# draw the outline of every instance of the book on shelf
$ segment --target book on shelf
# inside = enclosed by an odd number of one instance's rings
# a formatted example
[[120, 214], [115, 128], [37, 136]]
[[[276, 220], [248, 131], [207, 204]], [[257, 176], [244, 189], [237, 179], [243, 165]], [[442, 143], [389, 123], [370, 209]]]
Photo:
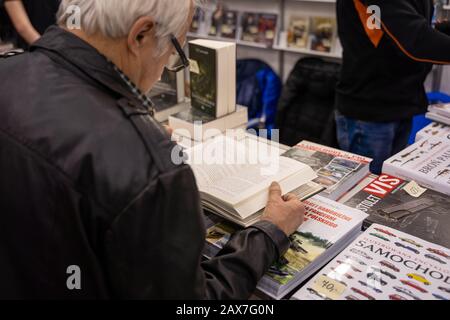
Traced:
[[[306, 208], [305, 221], [295, 233], [290, 236], [291, 245], [286, 254], [272, 266], [258, 284], [257, 288], [274, 299], [281, 299], [294, 290], [341, 251], [360, 234], [362, 221], [368, 216], [364, 213], [320, 196], [316, 196], [304, 202]], [[207, 234], [204, 255], [209, 258], [214, 257], [227, 243], [231, 235], [239, 229], [236, 225], [208, 214], [206, 218]]]
[[307, 141], [303, 141], [285, 153], [284, 156], [291, 158], [308, 165], [315, 171], [318, 176], [314, 181], [327, 189], [321, 194], [330, 199], [335, 200], [340, 197], [368, 174], [370, 165], [372, 159], [318, 144]]
[[449, 137], [449, 141], [450, 139], [450, 126], [441, 123], [435, 122], [434, 122], [417, 132], [415, 140], [416, 142], [433, 137]]
[[189, 160], [187, 162], [192, 168], [196, 178], [200, 193], [203, 207], [229, 220], [242, 226], [248, 226], [259, 220], [268, 200], [268, 191], [271, 184], [274, 180], [279, 183], [284, 195], [311, 182], [316, 176], [313, 170], [306, 165], [286, 157], [280, 156], [279, 149], [259, 140], [249, 139], [239, 140], [223, 135], [198, 145], [186, 151]]
[[176, 73], [165, 70], [162, 75], [160, 80], [154, 85], [148, 96], [154, 104], [156, 109], [155, 118], [160, 122], [167, 121], [169, 115], [177, 113], [186, 109], [184, 83], [184, 72], [182, 71]]
[[288, 47], [292, 47], [296, 48], [305, 49], [308, 47], [309, 31], [309, 25], [310, 21], [308, 17], [303, 17], [293, 16], [291, 18], [287, 34], [287, 43]]
[[450, 197], [439, 192], [424, 188], [413, 181], [409, 181], [396, 177], [385, 174], [378, 176], [373, 176], [356, 186], [349, 197], [339, 201], [350, 207], [366, 212], [369, 216], [364, 222], [363, 229], [369, 228], [372, 224], [379, 224], [393, 228], [431, 242], [450, 248], [450, 234], [449, 230], [450, 222]]
[[383, 172], [387, 174], [407, 180], [411, 180], [415, 181], [424, 187], [430, 189], [449, 195], [450, 195], [450, 138], [431, 138], [419, 141], [415, 143], [399, 153], [384, 162], [383, 167]]
[[310, 36], [310, 46], [311, 50], [316, 51], [328, 53], [332, 52], [333, 44], [335, 36], [336, 24], [336, 19], [328, 17], [311, 17]]
[[210, 25], [208, 33], [209, 36], [219, 36], [224, 16], [224, 11], [225, 9], [223, 4], [222, 1], [218, 1], [220, 2], [217, 2], [216, 6], [211, 16]]
[[278, 15], [274, 14], [262, 13], [264, 14], [260, 14], [258, 26], [259, 38], [258, 43], [264, 43], [267, 47], [272, 47], [275, 41], [277, 31], [277, 27]]
[[191, 101], [192, 107], [201, 111], [214, 117], [220, 117], [233, 112], [236, 110], [236, 43], [200, 39], [189, 41], [189, 56], [191, 64], [190, 70], [191, 92]]
[[236, 39], [237, 35], [238, 19], [238, 13], [237, 11], [229, 10], [225, 10], [222, 21], [220, 34], [222, 38]]
[[195, 108], [191, 108], [170, 116], [169, 119], [169, 126], [178, 134], [192, 139], [198, 141], [205, 141], [215, 136], [217, 136], [223, 133], [228, 129], [245, 126], [248, 122], [248, 109], [245, 107], [239, 106], [235, 112], [217, 118], [203, 112]]
[[189, 31], [191, 33], [196, 34], [200, 32], [202, 24], [204, 24], [205, 17], [205, 13], [203, 9], [198, 7], [195, 10], [193, 18]]
[[241, 39], [242, 41], [251, 42], [257, 43], [259, 40], [259, 14], [254, 13], [244, 12], [242, 15], [241, 22], [241, 26], [242, 30]]
[[293, 295], [292, 299], [301, 300], [450, 300], [450, 251], [443, 247], [423, 240], [419, 238], [386, 226], [374, 224], [362, 234], [358, 238], [297, 292]]

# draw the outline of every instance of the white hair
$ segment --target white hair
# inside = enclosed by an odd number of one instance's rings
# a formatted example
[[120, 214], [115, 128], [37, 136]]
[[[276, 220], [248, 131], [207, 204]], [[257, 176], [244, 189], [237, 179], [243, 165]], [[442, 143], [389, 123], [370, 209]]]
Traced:
[[156, 36], [158, 40], [158, 50], [160, 54], [167, 47], [170, 40], [170, 35], [179, 36], [186, 24], [188, 19], [191, 3], [195, 6], [199, 5], [202, 0], [62, 0], [57, 16], [58, 23], [64, 26], [73, 13], [74, 7], [80, 12], [80, 26], [83, 31], [90, 35], [98, 33], [110, 38], [119, 38], [127, 36], [135, 22], [141, 17], [146, 16], [150, 16], [157, 22], [156, 29]]

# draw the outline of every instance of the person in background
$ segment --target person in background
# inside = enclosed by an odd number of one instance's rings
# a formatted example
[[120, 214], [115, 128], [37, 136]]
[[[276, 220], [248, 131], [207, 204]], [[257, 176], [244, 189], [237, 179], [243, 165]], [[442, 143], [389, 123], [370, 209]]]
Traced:
[[[63, 0], [58, 15], [59, 26], [51, 26], [28, 52], [0, 60], [0, 74], [3, 78], [0, 92], [0, 299], [246, 299], [253, 293], [258, 282], [269, 269], [290, 247], [289, 237], [304, 221], [304, 205], [293, 195], [283, 195], [280, 186], [275, 183], [270, 187], [266, 209], [261, 221], [234, 234], [218, 256], [202, 263], [206, 232], [199, 193], [194, 174], [188, 165], [174, 163], [172, 153], [179, 150], [163, 127], [153, 117], [153, 104], [145, 95], [159, 79], [165, 67], [173, 71], [188, 67], [188, 61], [182, 49], [197, 3], [189, 0]], [[79, 5], [82, 13], [79, 29], [68, 29], [68, 8], [73, 4]]]
[[[338, 34], [344, 50], [341, 77], [337, 86], [336, 107], [337, 136], [341, 148], [348, 151], [373, 158], [371, 169], [373, 173], [381, 174], [383, 162], [392, 155], [398, 153], [407, 146], [412, 126], [412, 117], [425, 113], [428, 105], [424, 84], [433, 64], [450, 64], [450, 36], [431, 27], [434, 8], [432, 0], [337, 0]], [[380, 8], [380, 16], [371, 13], [374, 8]]]
[[17, 47], [27, 50], [32, 43], [39, 39], [48, 27], [56, 23], [56, 14], [61, 0], [0, 0], [0, 6], [3, 2], [3, 9], [6, 13], [6, 16], [3, 12], [3, 17], [5, 21], [0, 22], [4, 29], [11, 31], [9, 35], [4, 40], [12, 41]]

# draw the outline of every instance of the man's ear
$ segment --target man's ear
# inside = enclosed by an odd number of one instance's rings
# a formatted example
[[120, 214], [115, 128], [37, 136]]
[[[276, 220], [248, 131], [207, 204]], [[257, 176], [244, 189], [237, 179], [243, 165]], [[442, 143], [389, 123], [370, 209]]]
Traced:
[[128, 44], [129, 48], [132, 52], [136, 53], [139, 48], [145, 44], [149, 42], [153, 42], [155, 35], [154, 31], [155, 27], [155, 23], [153, 19], [149, 17], [141, 17], [136, 21], [132, 27], [128, 36]]

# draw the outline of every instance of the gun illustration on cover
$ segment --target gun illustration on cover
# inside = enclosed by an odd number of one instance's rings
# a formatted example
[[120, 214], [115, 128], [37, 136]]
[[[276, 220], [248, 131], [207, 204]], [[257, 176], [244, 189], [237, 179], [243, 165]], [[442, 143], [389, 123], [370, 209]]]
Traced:
[[378, 214], [397, 221], [408, 216], [418, 213], [420, 211], [433, 206], [435, 203], [433, 200], [426, 198], [422, 199], [414, 200], [408, 202], [377, 210]]

